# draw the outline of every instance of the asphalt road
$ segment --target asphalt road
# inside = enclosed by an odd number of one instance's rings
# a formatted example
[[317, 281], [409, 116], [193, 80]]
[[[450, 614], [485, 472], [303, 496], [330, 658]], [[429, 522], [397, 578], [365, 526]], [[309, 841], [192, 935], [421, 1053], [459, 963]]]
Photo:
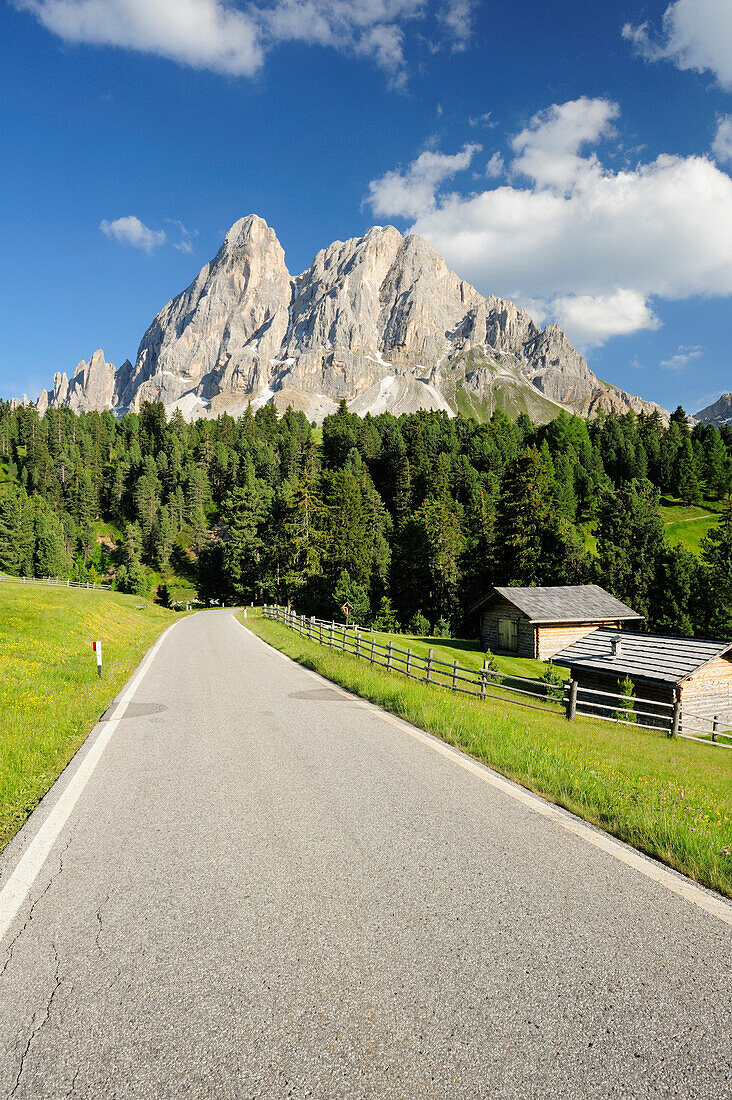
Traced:
[[[408, 1098], [731, 1097], [730, 925], [500, 790], [372, 708], [277, 655], [222, 611], [181, 620], [164, 640], [0, 947], [0, 1095], [24, 1100], [67, 1097]], [[101, 731], [103, 722], [0, 862], [2, 888]]]

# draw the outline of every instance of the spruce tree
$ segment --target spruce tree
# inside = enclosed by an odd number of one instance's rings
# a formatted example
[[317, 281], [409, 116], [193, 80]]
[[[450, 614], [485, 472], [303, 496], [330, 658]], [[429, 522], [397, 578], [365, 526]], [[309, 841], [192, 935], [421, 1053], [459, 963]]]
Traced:
[[676, 459], [675, 476], [675, 486], [678, 497], [685, 505], [697, 505], [701, 503], [702, 497], [699, 481], [696, 461], [691, 440], [687, 433], [683, 440]]
[[718, 524], [710, 530], [702, 541], [702, 590], [706, 613], [704, 633], [710, 636], [732, 641], [732, 498], [728, 497], [726, 501]]
[[64, 578], [70, 573], [71, 563], [66, 551], [62, 525], [56, 514], [44, 506], [39, 509], [35, 518], [35, 537], [34, 574], [39, 577]]
[[20, 541], [21, 536], [23, 504], [20, 489], [12, 485], [0, 498], [0, 571], [15, 576], [20, 575], [22, 555]]
[[596, 530], [598, 555], [596, 569], [597, 583], [634, 608], [640, 614], [648, 618], [651, 611], [652, 592], [660, 557], [664, 550], [664, 534], [658, 507], [659, 503], [658, 492], [647, 480], [628, 482], [617, 490], [604, 489], [600, 497]]

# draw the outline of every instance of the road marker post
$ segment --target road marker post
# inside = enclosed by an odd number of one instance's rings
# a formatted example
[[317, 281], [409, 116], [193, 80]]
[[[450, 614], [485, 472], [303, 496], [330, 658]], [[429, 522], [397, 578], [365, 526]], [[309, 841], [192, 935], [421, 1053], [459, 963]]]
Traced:
[[102, 645], [101, 641], [96, 641], [91, 644], [96, 657], [97, 669], [100, 680], [102, 676]]

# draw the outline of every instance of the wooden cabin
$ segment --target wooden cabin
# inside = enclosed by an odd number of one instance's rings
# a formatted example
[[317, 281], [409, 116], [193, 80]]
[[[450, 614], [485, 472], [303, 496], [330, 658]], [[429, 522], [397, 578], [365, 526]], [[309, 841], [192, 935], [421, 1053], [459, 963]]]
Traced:
[[[617, 693], [619, 683], [627, 676], [632, 680], [639, 698], [671, 705], [679, 697], [684, 715], [708, 720], [719, 719], [720, 728], [732, 728], [732, 643], [675, 636], [660, 636], [601, 628], [557, 653], [554, 658], [557, 663], [570, 668], [580, 688]], [[659, 713], [668, 716], [668, 708], [659, 708]], [[653, 707], [645, 705], [640, 709], [653, 711]]]
[[620, 629], [629, 624], [637, 627], [643, 620], [635, 611], [596, 585], [547, 587], [497, 587], [470, 610], [480, 613], [480, 634], [483, 647], [494, 652], [548, 660], [571, 644], [601, 627]]

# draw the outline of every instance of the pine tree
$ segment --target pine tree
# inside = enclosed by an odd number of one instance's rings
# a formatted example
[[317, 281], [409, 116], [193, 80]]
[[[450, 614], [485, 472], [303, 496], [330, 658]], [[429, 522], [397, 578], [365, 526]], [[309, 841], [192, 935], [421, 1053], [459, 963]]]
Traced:
[[679, 498], [684, 505], [697, 505], [701, 503], [702, 497], [698, 476], [697, 467], [691, 440], [687, 433], [683, 440], [676, 461], [675, 475], [676, 491]]
[[729, 492], [732, 487], [732, 463], [728, 454], [720, 433], [714, 426], [710, 426], [703, 448], [704, 456], [704, 474], [708, 495], [719, 500], [725, 492]]
[[634, 608], [640, 614], [648, 618], [651, 611], [652, 592], [660, 557], [664, 550], [664, 535], [658, 507], [658, 491], [646, 480], [627, 483], [617, 490], [605, 489], [600, 498], [596, 531], [597, 539], [597, 583]]
[[21, 575], [21, 563], [22, 555], [20, 542], [22, 528], [23, 502], [24, 492], [12, 485], [0, 498], [0, 571], [14, 576]]
[[235, 594], [246, 602], [250, 602], [259, 596], [264, 572], [265, 543], [260, 533], [260, 526], [264, 523], [268, 510], [268, 488], [255, 478], [253, 466], [250, 462], [247, 469], [245, 485], [235, 488], [225, 502], [224, 517], [227, 528], [227, 536], [224, 542], [223, 563]]
[[547, 583], [547, 575], [553, 568], [562, 538], [555, 502], [553, 481], [551, 473], [537, 448], [531, 447], [524, 450], [508, 467], [502, 483], [498, 507], [497, 536], [498, 571], [503, 583], [514, 581], [526, 585]]
[[151, 539], [153, 556], [159, 570], [164, 574], [169, 569], [171, 553], [175, 537], [175, 531], [170, 511], [167, 505], [162, 505], [153, 526]]
[[727, 498], [718, 524], [710, 530], [701, 543], [702, 553], [702, 590], [706, 613], [705, 633], [726, 640], [732, 640], [732, 498]]
[[40, 507], [36, 514], [35, 521], [35, 538], [34, 571], [37, 577], [65, 577], [70, 573], [71, 564], [65, 548], [63, 529], [57, 515], [45, 507]]
[[635, 709], [636, 704], [635, 685], [627, 674], [622, 681], [618, 681], [618, 693], [620, 698], [618, 702], [618, 710], [614, 712], [613, 717], [618, 721], [635, 724], [637, 720]]

